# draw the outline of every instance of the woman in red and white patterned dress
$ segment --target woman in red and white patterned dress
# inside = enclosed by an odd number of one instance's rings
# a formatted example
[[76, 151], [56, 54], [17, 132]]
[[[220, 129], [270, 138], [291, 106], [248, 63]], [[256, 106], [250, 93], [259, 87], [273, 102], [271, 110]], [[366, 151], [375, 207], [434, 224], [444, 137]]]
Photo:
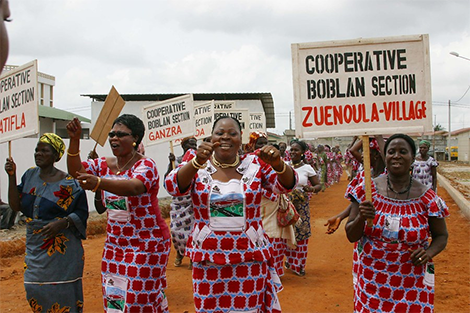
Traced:
[[277, 193], [286, 193], [295, 187], [296, 177], [293, 169], [284, 163], [278, 150], [272, 146], [265, 146], [253, 154], [237, 155], [241, 145], [241, 128], [238, 121], [225, 115], [214, 122], [211, 142], [203, 142], [197, 149], [196, 155], [189, 163], [184, 157], [181, 165], [167, 175], [165, 181], [166, 189], [173, 197], [190, 193], [192, 197], [195, 220], [193, 231], [188, 241], [186, 252], [193, 262], [193, 289], [196, 312], [280, 312], [280, 306], [276, 294], [281, 288], [279, 279], [272, 265], [272, 247], [262, 225], [260, 204], [264, 188]]
[[134, 115], [124, 114], [115, 120], [109, 136], [109, 143], [115, 157], [104, 157], [81, 162], [79, 144], [81, 133], [80, 121], [76, 119], [68, 123], [67, 128], [70, 139], [67, 161], [69, 173], [77, 178], [82, 188], [101, 193], [102, 203], [108, 212], [107, 227], [107, 236], [104, 248], [101, 267], [103, 298], [105, 312], [168, 312], [167, 298], [164, 293], [166, 286], [166, 270], [170, 249], [170, 235], [168, 227], [161, 215], [158, 203], [159, 177], [156, 164], [153, 160], [137, 152], [138, 147], [144, 135], [145, 129], [143, 122]]
[[[414, 142], [408, 135], [396, 134], [388, 139], [385, 145], [385, 159], [387, 174], [375, 178], [372, 183], [372, 201], [365, 200], [365, 187], [363, 182], [350, 193], [352, 200], [351, 212], [346, 227], [347, 238], [352, 242], [358, 241], [359, 265], [357, 271], [354, 302], [355, 312], [432, 312], [434, 307], [434, 265], [432, 259], [445, 248], [448, 236], [445, 219], [449, 215], [447, 206], [432, 190], [412, 178], [410, 174], [410, 167], [414, 159], [416, 150]], [[366, 219], [373, 219], [372, 227], [367, 226]]]

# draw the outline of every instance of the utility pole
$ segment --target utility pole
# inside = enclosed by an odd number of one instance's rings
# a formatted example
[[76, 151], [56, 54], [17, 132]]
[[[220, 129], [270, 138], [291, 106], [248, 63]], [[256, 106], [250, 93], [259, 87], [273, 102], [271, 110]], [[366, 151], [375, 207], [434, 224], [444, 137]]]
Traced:
[[436, 159], [437, 159], [436, 156], [435, 139], [435, 135], [436, 123], [436, 115], [434, 115], [434, 119], [433, 134], [432, 142], [433, 146], [433, 158]]
[[451, 100], [449, 100], [448, 103], [448, 134], [447, 145], [448, 157], [448, 161], [451, 161]]
[[289, 130], [292, 130], [292, 120], [291, 115], [292, 111], [289, 111]]

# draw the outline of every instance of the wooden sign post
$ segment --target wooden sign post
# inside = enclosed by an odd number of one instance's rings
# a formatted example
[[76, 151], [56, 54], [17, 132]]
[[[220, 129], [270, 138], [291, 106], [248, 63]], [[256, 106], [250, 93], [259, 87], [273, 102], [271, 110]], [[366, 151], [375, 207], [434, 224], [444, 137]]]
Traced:
[[[371, 178], [370, 159], [370, 155], [369, 136], [365, 135], [362, 136], [363, 158], [364, 176], [365, 184], [366, 200], [371, 201], [372, 201], [371, 188]], [[373, 225], [373, 220], [371, 219], [367, 219], [367, 225], [370, 227], [374, 226]]]

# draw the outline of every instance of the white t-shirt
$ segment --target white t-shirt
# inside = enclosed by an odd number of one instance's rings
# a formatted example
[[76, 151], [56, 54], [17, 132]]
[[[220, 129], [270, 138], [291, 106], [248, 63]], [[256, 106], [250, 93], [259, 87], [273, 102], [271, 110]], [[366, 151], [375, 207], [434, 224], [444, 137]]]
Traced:
[[296, 188], [301, 190], [303, 186], [308, 186], [309, 178], [317, 175], [315, 170], [310, 165], [306, 164], [294, 169], [298, 175], [298, 183]]

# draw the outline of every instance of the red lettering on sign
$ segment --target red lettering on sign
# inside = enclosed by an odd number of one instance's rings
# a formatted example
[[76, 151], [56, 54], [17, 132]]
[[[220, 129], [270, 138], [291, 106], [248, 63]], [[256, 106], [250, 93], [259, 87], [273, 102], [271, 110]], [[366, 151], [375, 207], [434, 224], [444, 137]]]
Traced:
[[21, 129], [26, 127], [26, 121], [25, 114], [26, 113], [22, 112], [21, 119], [19, 119], [17, 114], [5, 117], [4, 118], [0, 120], [0, 133], [4, 133], [9, 132], [16, 130], [16, 131], [21, 130]]
[[310, 122], [308, 122], [308, 118], [309, 119], [312, 112], [312, 107], [302, 107], [302, 111], [307, 111], [307, 112], [302, 123], [302, 126], [305, 127], [310, 127], [314, 125]]
[[182, 133], [181, 127], [179, 125], [177, 126], [167, 127], [167, 128], [156, 130], [152, 132], [149, 133], [149, 138], [152, 142], [153, 141], [165, 138], [169, 138]]

